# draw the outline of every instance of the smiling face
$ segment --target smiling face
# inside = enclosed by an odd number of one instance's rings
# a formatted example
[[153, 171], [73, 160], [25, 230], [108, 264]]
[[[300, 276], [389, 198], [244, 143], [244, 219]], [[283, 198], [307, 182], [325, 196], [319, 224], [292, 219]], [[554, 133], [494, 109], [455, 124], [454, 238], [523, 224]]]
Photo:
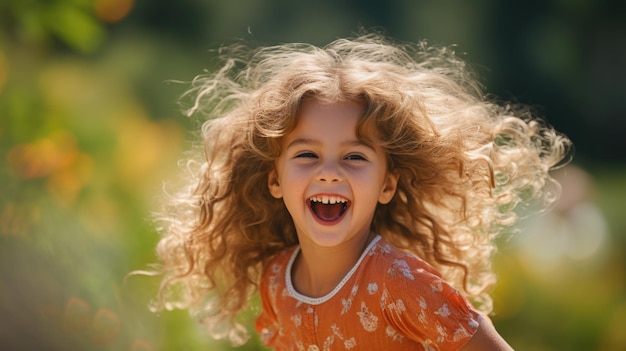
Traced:
[[293, 220], [301, 244], [306, 242], [323, 247], [333, 247], [352, 240], [359, 240], [369, 235], [371, 222], [378, 203], [387, 204], [394, 196], [397, 184], [397, 176], [387, 170], [386, 155], [377, 142], [373, 130], [368, 137], [375, 142], [367, 144], [357, 138], [356, 129], [363, 107], [359, 104], [351, 102], [322, 103], [316, 100], [304, 102], [298, 116], [298, 122], [295, 129], [282, 139], [282, 152], [268, 178], [269, 191], [275, 198], [282, 198]]

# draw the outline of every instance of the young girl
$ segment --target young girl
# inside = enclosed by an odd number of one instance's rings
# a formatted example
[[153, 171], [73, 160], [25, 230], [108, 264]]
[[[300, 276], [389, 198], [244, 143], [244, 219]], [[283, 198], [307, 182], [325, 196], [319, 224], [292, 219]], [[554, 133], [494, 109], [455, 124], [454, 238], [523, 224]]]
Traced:
[[323, 48], [302, 44], [290, 44], [258, 49], [248, 54], [238, 46], [223, 55], [225, 65], [216, 73], [198, 77], [189, 93], [193, 96], [191, 112], [205, 112], [210, 118], [203, 124], [203, 157], [190, 156], [186, 163], [191, 177], [186, 188], [168, 196], [168, 205], [160, 215], [163, 235], [157, 249], [164, 275], [160, 297], [161, 307], [189, 308], [215, 337], [226, 337], [235, 343], [244, 343], [248, 334], [240, 322], [252, 296], [259, 292], [262, 308], [254, 324], [264, 344], [278, 350], [510, 350], [486, 316], [493, 308], [488, 293], [496, 280], [490, 264], [496, 236], [516, 221], [522, 208], [533, 206], [547, 208], [557, 199], [559, 187], [547, 173], [565, 157], [570, 142], [544, 123], [531, 118], [527, 109], [488, 102], [473, 74], [450, 50], [419, 45], [401, 45], [372, 34], [336, 41]]

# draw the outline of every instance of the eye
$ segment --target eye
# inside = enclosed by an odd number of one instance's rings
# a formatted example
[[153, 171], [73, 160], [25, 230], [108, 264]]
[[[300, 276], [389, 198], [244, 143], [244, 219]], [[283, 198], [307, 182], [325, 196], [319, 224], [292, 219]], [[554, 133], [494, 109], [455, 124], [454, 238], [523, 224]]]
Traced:
[[309, 151], [305, 152], [301, 152], [295, 155], [295, 158], [317, 158], [317, 155], [312, 152], [308, 152]]
[[357, 153], [353, 153], [348, 155], [344, 158], [347, 160], [354, 161], [366, 161], [367, 159], [366, 157], [361, 154]]

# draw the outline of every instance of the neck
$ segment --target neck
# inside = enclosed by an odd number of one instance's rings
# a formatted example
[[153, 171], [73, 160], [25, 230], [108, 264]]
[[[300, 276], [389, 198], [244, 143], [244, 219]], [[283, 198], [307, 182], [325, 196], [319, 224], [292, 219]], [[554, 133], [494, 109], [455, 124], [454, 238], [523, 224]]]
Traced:
[[356, 239], [336, 247], [322, 247], [306, 242], [300, 242], [301, 251], [295, 261], [291, 271], [293, 285], [296, 290], [302, 294], [313, 298], [325, 296], [333, 290], [341, 281], [357, 262], [364, 251], [374, 238], [375, 234], [371, 233], [363, 238]]

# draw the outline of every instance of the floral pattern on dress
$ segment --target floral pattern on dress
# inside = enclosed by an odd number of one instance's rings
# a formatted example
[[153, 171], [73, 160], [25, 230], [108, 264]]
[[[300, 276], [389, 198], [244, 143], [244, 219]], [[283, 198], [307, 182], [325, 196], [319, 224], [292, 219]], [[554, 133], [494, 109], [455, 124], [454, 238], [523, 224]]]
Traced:
[[300, 350], [304, 351], [327, 350], [388, 349], [417, 350], [458, 350], [470, 339], [479, 326], [480, 316], [460, 293], [443, 280], [436, 270], [419, 258], [395, 248], [378, 236], [365, 251], [355, 266], [331, 293], [321, 298], [312, 298], [301, 295], [293, 288], [290, 278], [292, 264], [299, 252], [299, 248], [291, 248], [277, 255], [263, 276], [260, 291], [263, 309], [255, 324], [264, 344], [278, 350]]

